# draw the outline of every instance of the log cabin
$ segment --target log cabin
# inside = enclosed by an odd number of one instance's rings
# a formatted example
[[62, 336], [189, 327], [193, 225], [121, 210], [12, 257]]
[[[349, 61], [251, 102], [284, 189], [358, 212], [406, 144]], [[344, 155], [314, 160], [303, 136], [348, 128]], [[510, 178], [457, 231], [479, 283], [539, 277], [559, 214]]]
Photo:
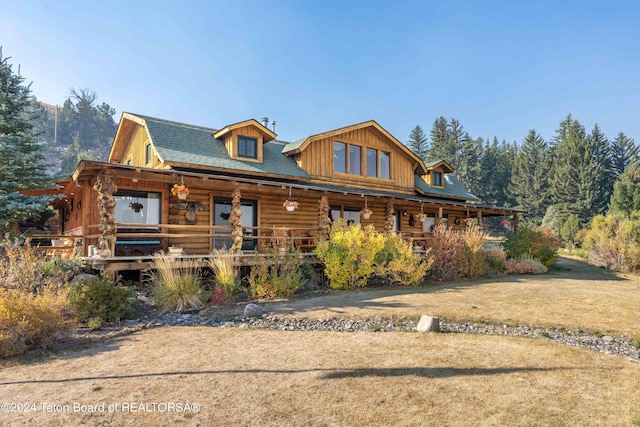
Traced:
[[123, 112], [107, 162], [81, 161], [71, 176], [59, 183], [64, 197], [54, 206], [60, 211], [58, 229], [75, 240], [75, 246], [79, 256], [108, 260], [147, 256], [156, 251], [178, 248], [186, 255], [207, 255], [215, 248], [230, 248], [247, 254], [272, 245], [281, 246], [287, 239], [301, 250], [312, 250], [315, 239], [326, 236], [331, 222], [341, 217], [350, 223], [372, 224], [376, 229], [396, 232], [420, 242], [441, 222], [459, 230], [472, 222], [482, 225], [483, 217], [494, 216], [509, 217], [516, 226], [521, 211], [486, 205], [463, 186], [445, 159], [427, 164], [375, 121], [371, 120], [305, 137], [293, 142], [280, 141], [266, 119], [261, 123], [253, 118], [216, 129]]

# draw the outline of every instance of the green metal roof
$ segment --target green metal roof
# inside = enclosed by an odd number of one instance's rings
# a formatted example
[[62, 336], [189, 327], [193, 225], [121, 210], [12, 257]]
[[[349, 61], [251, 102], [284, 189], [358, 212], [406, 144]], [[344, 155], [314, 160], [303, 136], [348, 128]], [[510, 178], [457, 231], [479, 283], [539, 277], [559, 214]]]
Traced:
[[282, 150], [286, 143], [275, 140], [263, 145], [263, 162], [261, 163], [232, 159], [229, 155], [223, 142], [212, 137], [216, 129], [181, 123], [140, 115], [132, 114], [145, 120], [153, 145], [163, 161], [190, 164], [235, 170], [243, 172], [283, 175], [299, 178], [309, 178], [308, 174], [296, 164], [294, 159], [282, 155]]
[[[216, 140], [213, 136], [217, 129], [187, 124], [136, 114], [131, 114], [145, 120], [153, 144], [159, 155], [163, 161], [233, 170], [240, 172], [270, 174], [294, 178], [310, 178], [309, 174], [296, 164], [294, 159], [283, 154], [302, 145], [307, 137], [292, 143], [276, 140], [263, 144], [263, 162], [261, 163], [231, 159], [222, 140]], [[479, 198], [468, 192], [454, 174], [444, 174], [444, 188], [435, 188], [426, 183], [420, 175], [414, 175], [415, 186], [426, 198], [431, 197], [443, 199], [454, 199], [478, 202]], [[342, 187], [327, 186], [334, 189], [340, 191]], [[362, 190], [350, 188], [349, 192]], [[367, 193], [366, 189], [361, 192]]]
[[445, 197], [452, 197], [472, 201], [481, 201], [478, 197], [470, 193], [458, 179], [454, 174], [444, 174], [444, 188], [431, 187], [420, 175], [414, 175], [414, 179], [415, 187], [426, 195]]

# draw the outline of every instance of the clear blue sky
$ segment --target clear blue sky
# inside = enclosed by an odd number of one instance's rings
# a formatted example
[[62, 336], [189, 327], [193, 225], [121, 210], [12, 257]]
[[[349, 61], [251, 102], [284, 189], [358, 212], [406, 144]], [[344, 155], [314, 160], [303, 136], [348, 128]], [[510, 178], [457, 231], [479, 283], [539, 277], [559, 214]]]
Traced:
[[178, 1], [128, 1], [0, 0], [0, 42], [4, 53], [32, 85], [32, 91], [42, 102], [62, 104], [72, 87], [96, 90], [99, 102], [106, 102], [117, 110], [116, 120], [125, 111], [217, 128], [246, 119], [266, 116], [277, 121], [276, 132], [281, 139], [290, 141], [373, 118], [404, 143], [416, 123], [428, 132], [437, 116], [459, 119], [471, 136], [521, 142], [531, 127], [551, 139], [558, 124], [570, 113], [590, 130], [596, 121], [611, 140], [620, 130], [640, 142], [640, 1], [372, 1], [273, 1]]

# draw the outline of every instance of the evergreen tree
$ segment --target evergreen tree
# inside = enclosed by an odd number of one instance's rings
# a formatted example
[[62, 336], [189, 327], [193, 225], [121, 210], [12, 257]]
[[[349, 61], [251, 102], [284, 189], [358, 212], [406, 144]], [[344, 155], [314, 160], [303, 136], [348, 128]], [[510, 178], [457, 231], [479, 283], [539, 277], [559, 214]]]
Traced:
[[640, 166], [632, 163], [620, 176], [618, 181], [614, 185], [614, 189], [610, 204], [609, 211], [612, 213], [622, 213], [628, 216], [635, 211], [640, 211]]
[[595, 168], [592, 176], [595, 183], [595, 200], [597, 204], [598, 213], [603, 213], [606, 209], [609, 203], [610, 198], [613, 191], [613, 185], [616, 180], [616, 176], [612, 171], [611, 150], [609, 142], [605, 134], [600, 129], [596, 122], [588, 140], [591, 145], [590, 149], [593, 154], [593, 164]]
[[478, 174], [475, 180], [476, 184], [474, 190], [474, 194], [481, 198], [487, 204], [498, 206], [507, 206], [511, 205], [511, 200], [507, 193], [512, 171], [512, 165], [506, 143], [500, 144], [495, 136], [492, 143], [486, 142], [482, 150], [478, 167]]
[[80, 154], [98, 160], [105, 161], [108, 156], [117, 126], [113, 118], [115, 110], [107, 104], [96, 105], [97, 96], [95, 92], [88, 89], [72, 89], [70, 98], [65, 101], [58, 114], [58, 140], [61, 146], [67, 147], [65, 158], [67, 162], [76, 158]]
[[0, 229], [6, 230], [18, 222], [41, 213], [48, 199], [43, 197], [35, 196], [28, 196], [18, 192], [22, 190], [30, 190], [44, 188], [47, 184], [47, 177], [45, 173], [41, 151], [42, 145], [34, 128], [37, 112], [33, 107], [29, 85], [24, 85], [24, 78], [13, 72], [11, 64], [3, 56], [0, 47]]
[[447, 121], [444, 117], [441, 116], [434, 121], [430, 134], [430, 139], [431, 143], [426, 157], [426, 161], [429, 162], [444, 160], [451, 162], [453, 153], [448, 147], [449, 141], [449, 125]]
[[428, 150], [428, 142], [427, 137], [422, 128], [417, 124], [416, 126], [411, 132], [407, 144], [408, 148], [424, 161], [426, 158]]
[[552, 200], [556, 206], [561, 224], [565, 222], [569, 215], [574, 213], [579, 217], [581, 225], [585, 225], [593, 216], [603, 213], [608, 203], [607, 189], [602, 184], [607, 178], [607, 164], [603, 160], [603, 153], [608, 152], [604, 145], [605, 139], [596, 127], [591, 135], [587, 135], [584, 128], [580, 123], [569, 116], [567, 120], [561, 123], [561, 129], [555, 139], [556, 144], [553, 153], [553, 167], [550, 179]]
[[514, 196], [518, 207], [527, 210], [532, 218], [542, 218], [549, 206], [548, 191], [549, 156], [549, 147], [542, 137], [532, 128], [524, 140], [515, 158], [513, 173], [511, 177], [511, 184], [510, 193]]
[[612, 171], [615, 177], [614, 182], [623, 173], [630, 164], [639, 164], [639, 147], [635, 144], [633, 139], [626, 136], [622, 131], [617, 136], [613, 141], [611, 145], [611, 153]]

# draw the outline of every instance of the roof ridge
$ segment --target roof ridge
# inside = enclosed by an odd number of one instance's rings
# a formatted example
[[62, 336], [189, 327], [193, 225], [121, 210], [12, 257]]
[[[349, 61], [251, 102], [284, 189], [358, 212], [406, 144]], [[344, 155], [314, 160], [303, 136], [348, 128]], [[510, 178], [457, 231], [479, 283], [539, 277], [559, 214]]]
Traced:
[[214, 133], [218, 131], [219, 129], [198, 125], [181, 122], [174, 121], [155, 117], [128, 112], [127, 113], [147, 120], [151, 120], [161, 122], [168, 124], [175, 125], [188, 128], [193, 128], [210, 131]]

